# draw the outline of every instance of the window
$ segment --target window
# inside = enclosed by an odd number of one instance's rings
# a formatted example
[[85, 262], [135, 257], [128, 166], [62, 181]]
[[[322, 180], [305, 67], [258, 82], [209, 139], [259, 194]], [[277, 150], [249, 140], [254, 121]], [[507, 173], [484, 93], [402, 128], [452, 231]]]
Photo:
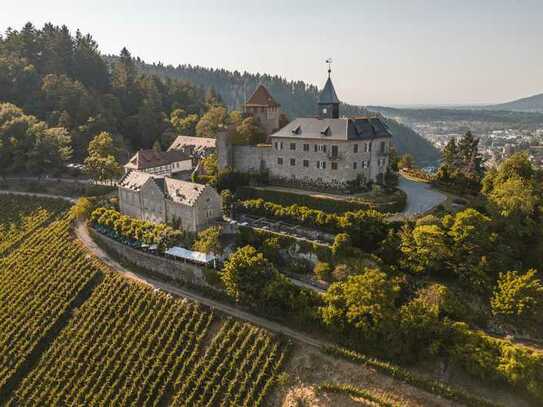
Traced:
[[384, 141], [381, 141], [380, 144], [380, 151], [381, 153], [385, 153], [386, 150], [386, 146]]
[[278, 157], [277, 160], [277, 164], [279, 165], [283, 165], [283, 159], [282, 157]]
[[325, 154], [327, 151], [327, 145], [323, 144], [322, 146], [322, 150]]
[[278, 150], [278, 143], [276, 142], [275, 141], [274, 146], [275, 150]]
[[364, 168], [368, 168], [369, 164], [369, 162], [365, 160], [361, 162], [361, 167]]
[[303, 151], [308, 152], [309, 150], [309, 144], [304, 144], [303, 147]]
[[369, 142], [368, 145], [368, 149], [370, 153], [372, 150], [372, 142]]
[[357, 168], [357, 162], [353, 162], [353, 169], [356, 170]]
[[290, 160], [290, 164], [291, 166], [295, 166], [296, 164], [296, 160], [292, 158]]
[[319, 149], [319, 147], [316, 143], [314, 146], [314, 150], [316, 153]]
[[337, 170], [338, 166], [337, 162], [332, 162], [331, 165], [331, 169], [333, 170]]
[[338, 146], [336, 145], [332, 145], [331, 147], [331, 151], [332, 157], [337, 157], [338, 155]]
[[296, 151], [296, 143], [290, 143], [290, 150], [294, 151], [295, 149]]
[[309, 167], [309, 161], [307, 160], [303, 160], [303, 167], [307, 167], [305, 168]]
[[283, 142], [279, 142], [279, 150], [283, 150]]
[[327, 114], [327, 108], [323, 108], [322, 110], [323, 114]]
[[326, 169], [326, 162], [324, 161], [317, 161], [317, 168], [320, 169]]
[[368, 152], [368, 143], [364, 143], [364, 152]]
[[359, 145], [358, 144], [354, 144], [353, 147], [353, 151], [354, 153], [358, 153], [359, 147]]

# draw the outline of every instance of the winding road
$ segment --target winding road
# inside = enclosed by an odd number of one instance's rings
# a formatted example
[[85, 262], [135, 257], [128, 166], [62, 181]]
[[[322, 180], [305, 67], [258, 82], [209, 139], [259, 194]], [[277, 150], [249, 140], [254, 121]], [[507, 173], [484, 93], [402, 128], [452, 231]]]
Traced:
[[399, 188], [407, 194], [407, 204], [402, 214], [409, 216], [416, 216], [421, 215], [429, 211], [445, 201], [446, 201], [447, 197], [446, 195], [434, 189], [430, 184], [412, 181], [400, 175], [399, 180]]

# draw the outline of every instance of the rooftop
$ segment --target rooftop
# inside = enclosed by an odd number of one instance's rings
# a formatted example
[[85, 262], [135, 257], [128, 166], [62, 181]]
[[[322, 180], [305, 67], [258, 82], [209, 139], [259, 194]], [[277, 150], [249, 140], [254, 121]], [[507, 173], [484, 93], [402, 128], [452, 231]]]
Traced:
[[178, 136], [169, 148], [169, 151], [174, 150], [178, 150], [187, 147], [193, 146], [197, 148], [216, 148], [216, 139], [212, 138], [197, 137], [187, 136]]
[[319, 104], [339, 104], [340, 102], [338, 98], [334, 87], [330, 77], [329, 77], [326, 82], [324, 87], [320, 94], [319, 99]]
[[170, 164], [174, 162], [184, 161], [192, 159], [188, 155], [181, 151], [175, 150], [171, 150], [163, 152], [152, 149], [148, 150], [140, 150], [133, 156], [125, 166], [125, 168], [136, 170], [141, 170]]
[[278, 107], [280, 106], [274, 99], [269, 92], [265, 86], [261, 84], [257, 88], [253, 94], [249, 99], [246, 104], [247, 107]]
[[162, 192], [166, 198], [171, 201], [192, 207], [206, 188], [212, 188], [205, 185], [175, 179], [168, 177], [153, 177], [152, 175], [139, 171], [130, 171], [122, 177], [118, 184], [119, 187], [139, 192], [144, 185], [149, 182], [153, 182]]
[[299, 118], [294, 120], [277, 132], [271, 135], [272, 138], [276, 137], [283, 138], [317, 139], [340, 140], [368, 140], [376, 138], [391, 137], [391, 134], [385, 124], [378, 117], [357, 117], [353, 118], [324, 119], [316, 118]]

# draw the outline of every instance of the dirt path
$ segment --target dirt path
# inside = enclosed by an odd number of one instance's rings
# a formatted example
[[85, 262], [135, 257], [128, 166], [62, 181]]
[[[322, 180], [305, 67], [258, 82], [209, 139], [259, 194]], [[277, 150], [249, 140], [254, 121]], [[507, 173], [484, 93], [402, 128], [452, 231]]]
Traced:
[[69, 197], [49, 194], [36, 193], [30, 192], [23, 192], [4, 190], [0, 190], [0, 194], [9, 194], [26, 196], [31, 197], [36, 197], [47, 198], [60, 199], [68, 201], [72, 203], [75, 203], [77, 199]]
[[235, 317], [263, 327], [274, 332], [283, 334], [306, 344], [317, 347], [321, 347], [331, 344], [293, 330], [280, 324], [261, 317], [256, 316], [232, 306], [210, 299], [198, 294], [155, 279], [132, 272], [128, 270], [107, 255], [92, 239], [88, 231], [86, 224], [82, 222], [78, 222], [75, 229], [77, 237], [90, 252], [109, 266], [115, 271], [120, 273], [127, 278], [134, 280], [152, 287], [174, 295], [184, 297], [203, 304]]

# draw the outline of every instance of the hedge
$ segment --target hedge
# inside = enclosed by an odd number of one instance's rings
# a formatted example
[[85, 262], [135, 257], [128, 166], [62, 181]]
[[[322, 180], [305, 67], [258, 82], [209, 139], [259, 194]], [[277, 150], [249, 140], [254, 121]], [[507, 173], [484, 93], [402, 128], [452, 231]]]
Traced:
[[282, 191], [256, 188], [245, 186], [237, 189], [237, 195], [239, 199], [244, 200], [256, 199], [260, 198], [270, 202], [285, 206], [296, 205], [302, 206], [330, 213], [337, 214], [349, 211], [355, 211], [373, 209], [385, 212], [399, 212], [404, 209], [406, 202], [406, 197], [404, 192], [396, 189], [394, 199], [390, 202], [366, 202], [352, 198], [343, 200]]
[[371, 367], [387, 375], [413, 386], [453, 401], [459, 402], [471, 407], [496, 407], [500, 405], [472, 395], [461, 389], [453, 387], [445, 383], [435, 380], [422, 377], [402, 368], [386, 362], [343, 348], [335, 346], [328, 346], [323, 348], [323, 351], [328, 354], [346, 359], [358, 364]]
[[239, 210], [256, 216], [277, 219], [296, 224], [300, 224], [310, 228], [317, 229], [333, 234], [346, 233], [351, 237], [354, 246], [367, 251], [375, 250], [381, 241], [385, 239], [391, 226], [385, 222], [385, 215], [375, 210], [366, 210], [351, 212], [346, 212], [340, 215], [332, 214], [302, 206], [296, 205], [284, 206], [259, 199], [239, 201], [236, 206]]

